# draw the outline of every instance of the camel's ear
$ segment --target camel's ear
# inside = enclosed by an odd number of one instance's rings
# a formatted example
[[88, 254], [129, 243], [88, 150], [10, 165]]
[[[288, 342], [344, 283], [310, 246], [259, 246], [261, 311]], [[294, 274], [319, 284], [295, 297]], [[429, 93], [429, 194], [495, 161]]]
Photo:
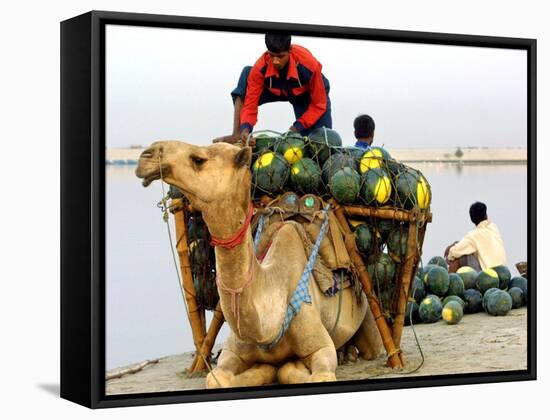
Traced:
[[250, 147], [246, 146], [241, 149], [235, 156], [234, 161], [235, 167], [239, 168], [243, 166], [250, 166], [252, 157], [252, 150]]

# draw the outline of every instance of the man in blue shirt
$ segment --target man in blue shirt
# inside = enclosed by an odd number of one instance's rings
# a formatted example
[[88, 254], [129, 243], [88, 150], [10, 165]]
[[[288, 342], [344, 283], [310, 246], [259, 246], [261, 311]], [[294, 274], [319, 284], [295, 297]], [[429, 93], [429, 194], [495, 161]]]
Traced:
[[354, 119], [354, 134], [357, 140], [354, 147], [366, 150], [368, 150], [373, 143], [375, 126], [374, 120], [368, 115], [363, 114]]

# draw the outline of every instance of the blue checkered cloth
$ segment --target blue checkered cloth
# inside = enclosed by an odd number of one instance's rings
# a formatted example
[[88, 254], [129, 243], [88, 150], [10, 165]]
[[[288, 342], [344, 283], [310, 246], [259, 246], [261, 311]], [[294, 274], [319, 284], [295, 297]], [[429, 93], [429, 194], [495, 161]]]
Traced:
[[304, 302], [311, 304], [312, 300], [308, 289], [309, 279], [317, 258], [320, 246], [327, 229], [329, 220], [328, 213], [331, 204], [328, 204], [323, 211], [324, 215], [324, 220], [321, 226], [321, 229], [304, 270], [295, 290], [290, 300], [282, 327], [278, 335], [273, 342], [267, 345], [263, 346], [266, 349], [271, 349], [280, 341], [285, 334], [294, 318], [299, 312]]

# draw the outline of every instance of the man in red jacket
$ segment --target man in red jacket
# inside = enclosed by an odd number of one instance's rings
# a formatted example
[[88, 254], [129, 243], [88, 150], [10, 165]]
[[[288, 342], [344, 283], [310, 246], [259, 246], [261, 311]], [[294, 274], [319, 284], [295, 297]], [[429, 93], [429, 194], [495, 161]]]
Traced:
[[240, 141], [245, 141], [257, 122], [258, 106], [270, 102], [287, 101], [292, 104], [296, 119], [288, 129], [306, 136], [315, 128], [322, 127], [332, 128], [331, 109], [329, 95], [330, 86], [329, 81], [322, 75], [322, 66], [306, 48], [291, 43], [291, 36], [282, 34], [266, 34], [265, 39], [267, 50], [256, 62], [253, 66], [246, 66], [242, 71], [237, 86], [231, 93], [234, 104], [234, 121], [233, 134], [216, 139], [213, 142], [223, 141], [233, 143]]

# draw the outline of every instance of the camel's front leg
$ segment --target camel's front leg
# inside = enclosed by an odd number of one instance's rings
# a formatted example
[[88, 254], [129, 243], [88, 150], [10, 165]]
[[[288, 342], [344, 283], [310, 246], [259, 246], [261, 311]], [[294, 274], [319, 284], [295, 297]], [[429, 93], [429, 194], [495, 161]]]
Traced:
[[335, 381], [336, 377], [335, 372], [337, 364], [337, 360], [336, 351], [333, 345], [329, 345], [316, 351], [311, 355], [301, 360], [288, 362], [279, 369], [277, 377], [280, 383], [286, 384], [299, 383], [318, 382]]
[[230, 350], [224, 349], [221, 354], [218, 362], [218, 366], [209, 373], [206, 378], [206, 384], [207, 388], [241, 387], [249, 386], [259, 386], [273, 383], [276, 377], [277, 370], [273, 365], [253, 363], [247, 363]]

